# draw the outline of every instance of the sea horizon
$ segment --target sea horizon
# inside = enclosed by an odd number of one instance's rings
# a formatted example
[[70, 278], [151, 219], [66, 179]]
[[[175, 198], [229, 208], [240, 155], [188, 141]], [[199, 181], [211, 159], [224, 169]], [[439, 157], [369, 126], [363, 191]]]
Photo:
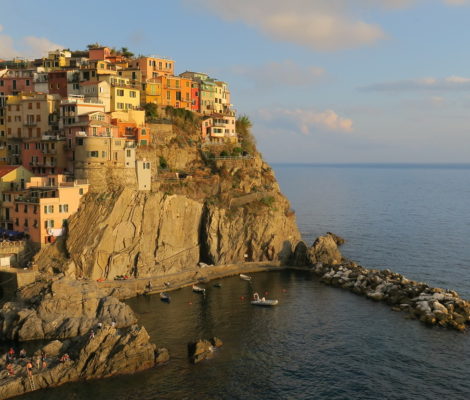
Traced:
[[367, 163], [359, 162], [355, 163], [351, 162], [345, 163], [304, 163], [282, 162], [269, 162], [270, 166], [291, 167], [305, 167], [328, 168], [370, 168], [393, 169], [397, 168], [400, 169], [470, 169], [470, 163], [422, 163], [396, 162], [372, 163], [374, 162]]

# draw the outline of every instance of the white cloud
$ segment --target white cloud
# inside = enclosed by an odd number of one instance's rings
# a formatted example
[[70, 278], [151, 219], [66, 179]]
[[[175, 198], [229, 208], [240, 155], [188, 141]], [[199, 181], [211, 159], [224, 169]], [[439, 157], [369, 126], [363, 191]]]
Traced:
[[[33, 58], [45, 56], [48, 51], [64, 47], [55, 43], [46, 38], [32, 36], [28, 36], [17, 40], [14, 40], [10, 35], [0, 34], [0, 59], [7, 59], [20, 56], [29, 58]], [[3, 26], [0, 24], [0, 32], [3, 32]]]
[[[372, 21], [367, 21], [360, 15], [370, 15], [370, 9], [388, 10], [399, 9], [419, 4], [424, 4], [430, 0], [283, 0], [184, 0], [187, 5], [195, 7], [202, 6], [224, 18], [231, 21], [241, 21], [275, 40], [298, 44], [314, 50], [327, 51], [332, 51], [373, 44], [385, 38], [386, 34], [380, 26]], [[440, 0], [445, 4], [455, 6], [469, 4], [470, 0]]]
[[[289, 0], [247, 0], [227, 1], [223, 2], [219, 0], [194, 0], [190, 2], [186, 0], [187, 4], [198, 3], [228, 20], [238, 20], [256, 28], [268, 36], [277, 40], [298, 44], [316, 50], [328, 51], [372, 44], [386, 36], [380, 27], [376, 24], [366, 22], [354, 16], [350, 6], [350, 0]], [[379, 0], [380, 5], [395, 5], [398, 1], [384, 0]], [[371, 1], [365, 0], [355, 0], [363, 7], [367, 7]]]
[[421, 91], [425, 90], [442, 91], [470, 90], [470, 78], [458, 76], [451, 76], [443, 78], [435, 78], [431, 77], [418, 79], [395, 81], [378, 83], [362, 87], [359, 89], [364, 91], [389, 92]]
[[257, 114], [257, 119], [268, 125], [275, 127], [279, 130], [287, 131], [291, 133], [300, 133], [308, 135], [318, 131], [326, 131], [346, 133], [353, 131], [353, 120], [340, 116], [333, 110], [320, 111], [309, 109], [302, 109], [274, 108], [272, 109], [260, 109]]
[[310, 85], [322, 79], [326, 73], [324, 69], [316, 66], [311, 66], [305, 67], [297, 64], [290, 60], [285, 60], [278, 62], [269, 62], [260, 66], [236, 66], [232, 68], [232, 72], [243, 77], [252, 82], [258, 88], [271, 88], [283, 86], [301, 86]]
[[25, 54], [30, 57], [41, 57], [46, 55], [48, 51], [65, 48], [64, 47], [49, 40], [50, 39], [39, 37], [29, 36], [22, 39], [23, 42], [26, 48]]

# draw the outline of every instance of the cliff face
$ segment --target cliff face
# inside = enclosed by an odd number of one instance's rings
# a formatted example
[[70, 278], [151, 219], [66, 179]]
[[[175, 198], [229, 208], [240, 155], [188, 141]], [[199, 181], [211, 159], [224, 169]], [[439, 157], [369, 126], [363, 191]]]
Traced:
[[[137, 157], [152, 161], [152, 190], [139, 192], [133, 185], [108, 184], [105, 190], [93, 191], [83, 198], [80, 210], [69, 220], [69, 235], [56, 245], [42, 251], [36, 259], [41, 269], [60, 271], [72, 276], [113, 279], [117, 274], [141, 277], [175, 273], [195, 266], [200, 262], [212, 264], [222, 264], [246, 261], [286, 261], [300, 238], [296, 225], [294, 213], [290, 209], [289, 203], [281, 193], [271, 169], [257, 153], [252, 158], [241, 158], [233, 160], [219, 160], [205, 157], [207, 151], [196, 145], [195, 136], [185, 136], [178, 130], [172, 137], [166, 136], [161, 142], [141, 150]], [[171, 168], [189, 175], [183, 179], [177, 177], [176, 173], [156, 170], [163, 157]]]

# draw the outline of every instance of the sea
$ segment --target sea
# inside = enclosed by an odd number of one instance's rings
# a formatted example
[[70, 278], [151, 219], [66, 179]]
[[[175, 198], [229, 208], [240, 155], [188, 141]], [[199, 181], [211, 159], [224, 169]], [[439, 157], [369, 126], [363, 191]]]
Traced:
[[[221, 289], [207, 283], [207, 294], [203, 297], [186, 288], [171, 293], [171, 304], [162, 303], [157, 296], [135, 298], [128, 301], [156, 344], [169, 348], [171, 360], [167, 365], [136, 374], [96, 381], [75, 383], [26, 395], [23, 399], [114, 399], [257, 399], [318, 399], [322, 400], [347, 399], [470, 399], [470, 332], [462, 333], [429, 326], [405, 318], [405, 314], [392, 311], [389, 306], [371, 301], [341, 289], [326, 286], [308, 272], [284, 271], [253, 274], [252, 283], [234, 277], [221, 280]], [[318, 235], [331, 231], [346, 239], [342, 254], [368, 268], [388, 268], [415, 280], [458, 291], [462, 297], [470, 299], [470, 165], [273, 165], [283, 193], [290, 199], [304, 240], [310, 245]], [[198, 338], [208, 338], [214, 336], [221, 338], [224, 344], [211, 359], [192, 366], [187, 359], [187, 343]], [[269, 309], [250, 306], [249, 299], [254, 290], [269, 298], [278, 299], [279, 305]]]

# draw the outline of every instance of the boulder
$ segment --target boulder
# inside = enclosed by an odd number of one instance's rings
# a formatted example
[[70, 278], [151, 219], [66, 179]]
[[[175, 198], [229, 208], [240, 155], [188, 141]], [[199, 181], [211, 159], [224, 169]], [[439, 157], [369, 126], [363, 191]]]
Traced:
[[202, 339], [196, 340], [198, 341], [188, 343], [188, 355], [191, 361], [191, 362], [195, 364], [204, 360], [208, 358], [212, 357], [216, 344], [221, 344], [221, 340], [213, 337], [212, 341]]

